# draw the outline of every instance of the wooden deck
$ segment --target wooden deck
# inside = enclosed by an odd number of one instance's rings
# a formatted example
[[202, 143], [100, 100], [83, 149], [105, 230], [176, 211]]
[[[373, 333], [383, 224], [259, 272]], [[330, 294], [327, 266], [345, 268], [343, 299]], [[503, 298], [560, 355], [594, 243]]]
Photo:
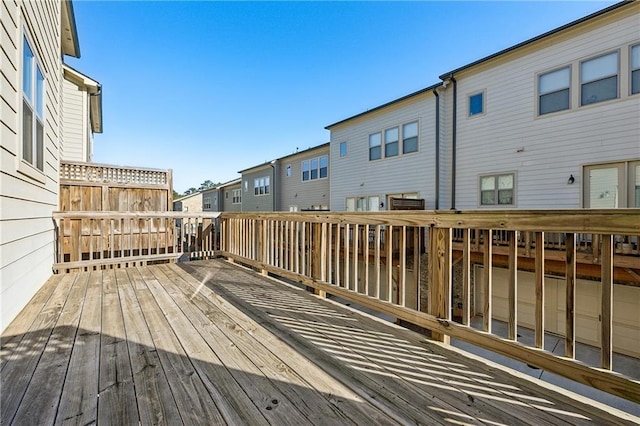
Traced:
[[53, 276], [2, 335], [1, 364], [1, 424], [222, 424], [242, 425], [365, 424], [637, 424], [640, 419], [556, 392], [545, 385], [519, 377], [464, 355], [461, 351], [425, 339], [421, 336], [220, 260], [215, 260], [59, 275]]

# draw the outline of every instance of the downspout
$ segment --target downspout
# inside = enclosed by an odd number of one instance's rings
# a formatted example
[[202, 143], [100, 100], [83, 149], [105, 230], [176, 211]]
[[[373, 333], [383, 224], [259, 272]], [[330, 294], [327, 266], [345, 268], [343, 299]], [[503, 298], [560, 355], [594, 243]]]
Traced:
[[452, 129], [452, 166], [451, 189], [452, 192], [451, 197], [451, 209], [454, 210], [456, 209], [455, 197], [456, 191], [456, 148], [457, 114], [457, 82], [451, 73], [450, 79], [453, 83], [453, 106]]
[[440, 98], [436, 87], [435, 89], [434, 87], [433, 92], [436, 98], [435, 126], [435, 210], [439, 210], [439, 201], [440, 179], [440, 112]]

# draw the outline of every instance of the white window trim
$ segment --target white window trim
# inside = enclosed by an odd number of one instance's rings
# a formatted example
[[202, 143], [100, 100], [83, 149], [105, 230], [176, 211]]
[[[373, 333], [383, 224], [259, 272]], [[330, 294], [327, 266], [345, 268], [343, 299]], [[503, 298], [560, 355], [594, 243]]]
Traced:
[[[640, 95], [640, 90], [637, 94], [632, 92], [633, 87], [632, 82], [632, 76], [634, 69], [632, 65], [632, 51], [634, 47], [638, 48], [640, 51], [640, 42], [636, 43], [629, 44], [628, 51], [628, 96], [636, 96]], [[640, 63], [639, 67], [634, 70], [640, 71]]]
[[[489, 173], [482, 173], [477, 176], [477, 204], [478, 208], [483, 209], [511, 209], [517, 207], [517, 171], [513, 170], [514, 171], [508, 171]], [[481, 182], [482, 178], [487, 177], [495, 177], [504, 176], [507, 175], [513, 175], [513, 194], [512, 196], [513, 200], [513, 204], [498, 204], [496, 199], [496, 204], [490, 205], [482, 204], [482, 197]], [[496, 181], [496, 185], [498, 184]]]
[[[486, 115], [486, 89], [481, 89], [483, 90], [478, 90], [467, 93], [467, 119], [471, 119], [484, 116]], [[481, 94], [482, 94], [482, 112], [475, 114], [471, 114], [470, 108], [471, 106], [471, 97], [475, 96]]]
[[242, 189], [240, 188], [238, 189], [233, 189], [232, 192], [232, 204], [238, 205], [236, 204], [241, 204], [242, 200]]
[[[301, 160], [301, 172], [300, 174], [301, 182], [305, 183], [310, 182], [327, 179], [329, 178], [329, 156], [325, 154], [317, 157], [313, 157], [305, 159], [306, 160]], [[327, 165], [327, 175], [324, 177], [320, 177], [320, 172], [322, 168], [321, 165], [321, 159], [326, 157]], [[312, 172], [311, 165], [313, 160], [317, 160], [318, 167], [317, 168], [317, 177], [312, 179], [311, 170]], [[305, 180], [304, 177], [304, 163], [308, 163], [309, 167], [308, 171], [309, 173], [309, 178]]]
[[[574, 109], [574, 67], [572, 63], [571, 63], [536, 73], [535, 78], [535, 92], [536, 96], [535, 111], [536, 117], [542, 117], [551, 116], [568, 112]], [[540, 114], [540, 97], [542, 96], [540, 93], [540, 77], [569, 67], [569, 108], [544, 114]]]
[[[618, 100], [621, 98], [621, 52], [619, 48], [617, 48], [596, 54], [579, 60], [578, 63], [578, 89], [577, 93], [578, 97], [578, 108], [586, 108], [605, 103]], [[617, 79], [616, 97], [602, 101], [598, 101], [582, 105], [582, 88], [583, 84], [587, 84], [597, 80], [590, 81], [586, 83], [583, 83], [582, 78], [582, 64], [589, 61], [613, 54], [613, 53], [617, 53], [617, 72], [615, 75]], [[613, 75], [604, 78], [611, 78]]]
[[[400, 144], [399, 149], [400, 147], [399, 155], [404, 156], [416, 154], [420, 152], [420, 119], [416, 119], [403, 123], [399, 126], [400, 130], [399, 136], [400, 140]], [[416, 140], [417, 148], [415, 151], [404, 153], [404, 144], [405, 140], [404, 129], [405, 125], [416, 123], [417, 131]]]
[[[26, 40], [30, 47], [32, 52], [36, 67], [40, 69], [44, 79], [43, 92], [43, 123], [43, 139], [42, 160], [43, 170], [39, 170], [35, 165], [23, 159], [23, 118], [23, 100], [24, 94], [23, 89], [24, 85], [23, 78], [23, 73], [19, 71], [19, 81], [18, 96], [19, 100], [18, 115], [18, 132], [17, 145], [13, 151], [17, 152], [16, 159], [16, 170], [20, 173], [32, 179], [41, 184], [46, 185], [46, 177], [45, 170], [47, 166], [46, 156], [47, 150], [47, 140], [46, 97], [48, 76], [38, 56], [38, 52], [34, 48], [35, 44], [29, 32], [25, 23], [23, 22], [18, 54], [20, 54], [18, 59], [21, 66], [24, 66], [23, 62], [24, 52], [24, 45], [23, 41]], [[36, 107], [34, 104], [34, 120], [36, 120]], [[34, 131], [33, 138], [37, 137]], [[36, 86], [32, 90], [37, 91]], [[34, 156], [36, 154], [34, 149]]]
[[[254, 179], [254, 194], [252, 194], [256, 197], [260, 197], [270, 195], [271, 191], [271, 189], [270, 176], [266, 175], [268, 176], [263, 176], [255, 178]], [[263, 179], [264, 179], [264, 185], [261, 185], [259, 181]], [[264, 193], [260, 193], [261, 188], [263, 188]], [[257, 191], [258, 193], [255, 192]]]

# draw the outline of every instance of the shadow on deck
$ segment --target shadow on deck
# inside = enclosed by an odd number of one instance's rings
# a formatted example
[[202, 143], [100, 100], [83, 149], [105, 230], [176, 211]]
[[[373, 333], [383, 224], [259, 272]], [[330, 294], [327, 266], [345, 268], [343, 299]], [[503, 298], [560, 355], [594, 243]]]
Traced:
[[410, 424], [636, 424], [639, 419], [535, 381], [516, 376], [465, 355], [462, 351], [426, 340], [423, 336], [222, 261], [217, 260], [80, 273], [53, 276], [2, 335], [1, 370], [1, 424], [107, 423], [114, 424]]

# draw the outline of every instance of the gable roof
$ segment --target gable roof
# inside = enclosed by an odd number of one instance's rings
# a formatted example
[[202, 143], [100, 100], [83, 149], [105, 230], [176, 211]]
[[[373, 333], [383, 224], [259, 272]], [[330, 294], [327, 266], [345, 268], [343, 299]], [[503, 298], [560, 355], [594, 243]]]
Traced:
[[533, 43], [561, 32], [590, 20], [608, 13], [635, 2], [634, 0], [625, 0], [586, 16], [554, 29], [527, 40], [505, 49], [450, 71], [441, 75], [439, 78], [443, 80], [449, 79], [455, 74], [459, 72], [473, 67], [526, 46]]
[[380, 110], [395, 104], [419, 95], [427, 92], [431, 92], [435, 89], [443, 85], [443, 82], [438, 83], [430, 86], [409, 94], [386, 103], [369, 110], [363, 112], [342, 120], [332, 124], [326, 126], [325, 129], [329, 130], [333, 127], [342, 124], [346, 122], [366, 115]]

